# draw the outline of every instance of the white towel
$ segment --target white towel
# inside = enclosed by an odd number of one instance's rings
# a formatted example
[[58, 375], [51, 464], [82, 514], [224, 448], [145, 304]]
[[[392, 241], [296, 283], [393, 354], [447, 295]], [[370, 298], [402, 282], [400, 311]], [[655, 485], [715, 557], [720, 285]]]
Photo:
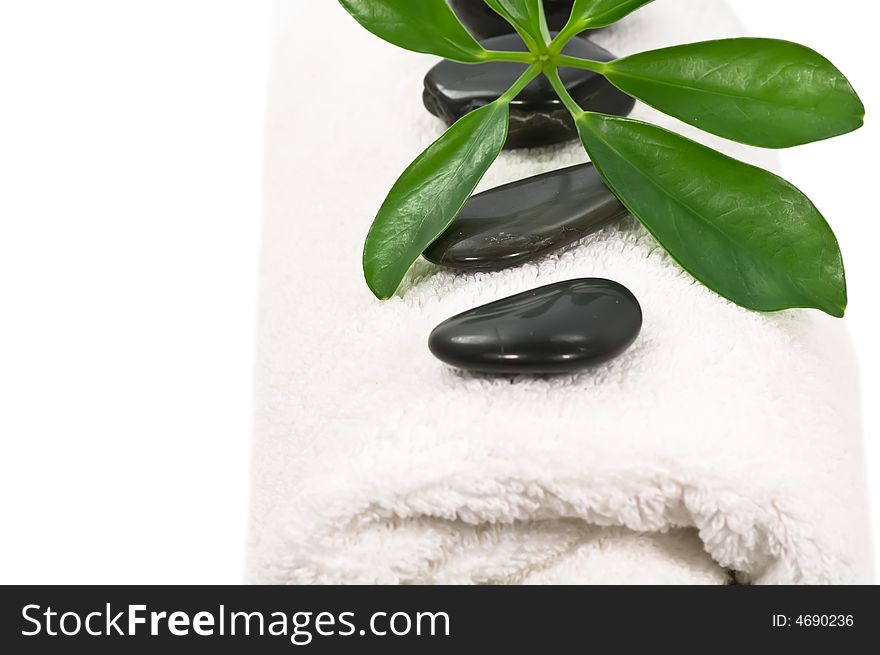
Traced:
[[[333, 1], [279, 3], [267, 134], [266, 205], [258, 359], [258, 391], [249, 576], [254, 583], [685, 582], [844, 583], [871, 581], [862, 451], [854, 365], [844, 323], [809, 310], [764, 315], [737, 308], [705, 289], [675, 265], [633, 219], [606, 229], [575, 246], [521, 267], [496, 273], [456, 274], [419, 262], [396, 298], [384, 304], [371, 297], [359, 268], [363, 239], [385, 194], [408, 163], [444, 129], [421, 105], [421, 79], [436, 59], [396, 49], [365, 32]], [[460, 311], [539, 286], [576, 277], [608, 277], [629, 286], [642, 303], [645, 319], [642, 335], [628, 352], [608, 364], [573, 376], [513, 379], [459, 373], [432, 358], [426, 339], [433, 326]], [[658, 0], [595, 40], [618, 55], [682, 42], [743, 34], [724, 2]], [[502, 154], [481, 188], [587, 160], [578, 143], [563, 147]], [[634, 115], [670, 126], [760, 165], [775, 167], [774, 155], [710, 138], [639, 105]]]

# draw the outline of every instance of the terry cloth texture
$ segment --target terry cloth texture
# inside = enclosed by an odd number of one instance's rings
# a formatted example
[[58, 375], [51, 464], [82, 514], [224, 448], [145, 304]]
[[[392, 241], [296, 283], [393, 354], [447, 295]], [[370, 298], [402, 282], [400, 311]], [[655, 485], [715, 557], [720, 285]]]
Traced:
[[[256, 428], [248, 576], [255, 583], [601, 583], [676, 582], [851, 583], [871, 581], [862, 449], [855, 368], [844, 323], [810, 310], [763, 315], [740, 309], [697, 284], [631, 219], [530, 264], [497, 273], [457, 274], [419, 262], [395, 299], [382, 304], [369, 293], [360, 270], [362, 244], [375, 212], [400, 172], [445, 129], [421, 104], [422, 78], [437, 59], [400, 50], [366, 33], [332, 0], [277, 3], [277, 28], [268, 117]], [[466, 374], [445, 367], [428, 352], [426, 338], [436, 324], [461, 311], [546, 284], [579, 277], [608, 277], [629, 286], [642, 303], [646, 322], [638, 342], [618, 360], [575, 375], [517, 379]], [[679, 43], [744, 34], [725, 2], [659, 0], [594, 39], [618, 55]], [[480, 189], [587, 160], [581, 147], [576, 142], [562, 147], [503, 153]], [[634, 114], [686, 133], [746, 160], [774, 169], [773, 154], [714, 139], [640, 105]]]

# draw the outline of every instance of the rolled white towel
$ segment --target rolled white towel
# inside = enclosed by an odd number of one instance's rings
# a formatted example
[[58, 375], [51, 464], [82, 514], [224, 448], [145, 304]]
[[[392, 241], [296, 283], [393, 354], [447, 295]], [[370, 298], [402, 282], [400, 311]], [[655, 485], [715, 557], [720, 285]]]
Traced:
[[[360, 271], [362, 241], [385, 194], [408, 163], [444, 130], [421, 106], [421, 78], [436, 59], [395, 49], [362, 30], [335, 2], [277, 2], [277, 30], [268, 117], [266, 191], [249, 577], [254, 582], [310, 583], [513, 582], [728, 582], [784, 583], [867, 582], [871, 576], [855, 369], [844, 324], [809, 310], [763, 315], [739, 309], [692, 281], [633, 219], [525, 266], [495, 273], [456, 274], [419, 262], [397, 297], [383, 305], [371, 296]], [[638, 296], [646, 316], [641, 336], [628, 353], [609, 363], [576, 375], [515, 380], [459, 373], [440, 364], [425, 347], [428, 333], [440, 321], [469, 308], [548, 283], [579, 277], [606, 277], [623, 283]], [[743, 35], [725, 2], [659, 0], [595, 39], [617, 55], [688, 41]], [[502, 154], [480, 188], [587, 160], [580, 145]], [[633, 114], [671, 127], [759, 165], [775, 168], [774, 155], [709, 137], [640, 105]]]

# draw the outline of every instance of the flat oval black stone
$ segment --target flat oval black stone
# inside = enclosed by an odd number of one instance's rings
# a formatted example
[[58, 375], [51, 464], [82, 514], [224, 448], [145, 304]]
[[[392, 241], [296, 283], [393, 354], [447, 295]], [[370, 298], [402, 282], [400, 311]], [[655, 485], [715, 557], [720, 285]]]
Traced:
[[[450, 0], [451, 5], [461, 21], [477, 39], [483, 39], [501, 35], [514, 33], [514, 28], [482, 0]], [[563, 28], [571, 14], [574, 0], [544, 0], [545, 12], [550, 30], [558, 31]]]
[[[525, 70], [525, 64], [506, 62], [493, 62], [477, 65], [443, 61], [431, 69], [425, 78], [423, 99], [426, 109], [450, 125], [468, 113], [492, 102], [509, 89]], [[531, 82], [510, 106], [510, 126], [506, 148], [532, 147], [556, 144], [577, 138], [577, 130], [570, 115], [543, 74]], [[584, 109], [616, 115], [625, 116], [632, 111], [635, 101], [612, 85], [602, 76], [590, 71], [571, 68], [559, 68], [560, 76], [571, 95]], [[572, 39], [564, 49], [564, 54], [602, 61], [615, 59], [612, 54], [587, 39]], [[506, 35], [483, 41], [486, 48], [513, 51], [525, 51], [526, 47], [518, 35]]]
[[550, 374], [567, 373], [604, 362], [622, 353], [634, 342], [641, 329], [642, 313], [638, 301], [630, 291], [618, 283], [603, 279], [577, 279], [543, 287], [467, 311], [440, 324], [429, 336], [429, 348], [436, 357], [450, 366], [475, 372], [506, 374]]
[[536, 176], [489, 190], [469, 199], [451, 226], [423, 252], [424, 257], [435, 264], [463, 270], [496, 270], [517, 265], [574, 242], [625, 216], [628, 212], [607, 187], [592, 164], [584, 164]]

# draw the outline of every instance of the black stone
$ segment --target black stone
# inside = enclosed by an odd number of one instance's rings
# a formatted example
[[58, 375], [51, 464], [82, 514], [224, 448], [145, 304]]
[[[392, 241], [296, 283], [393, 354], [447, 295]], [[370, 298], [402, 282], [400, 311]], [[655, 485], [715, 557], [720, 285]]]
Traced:
[[607, 187], [592, 164], [584, 164], [547, 173], [502, 186], [471, 197], [448, 230], [424, 251], [424, 257], [435, 264], [463, 270], [496, 270], [517, 265], [574, 242], [625, 216], [628, 212]]
[[[427, 109], [450, 125], [465, 115], [495, 100], [510, 88], [526, 68], [524, 64], [507, 62], [493, 62], [477, 65], [443, 61], [431, 69], [425, 78], [423, 100]], [[578, 135], [573, 120], [543, 74], [531, 82], [510, 106], [510, 126], [506, 148], [514, 148], [550, 145], [575, 139]], [[559, 68], [560, 76], [572, 96], [584, 109], [622, 116], [628, 115], [634, 107], [634, 100], [610, 84], [605, 78], [593, 72], [574, 68]], [[607, 62], [615, 57], [587, 39], [574, 39], [568, 43], [563, 52], [570, 55]], [[517, 34], [489, 39], [483, 43], [488, 49], [525, 51], [526, 47]]]
[[[493, 10], [482, 0], [450, 0], [451, 6], [463, 24], [479, 39], [513, 33], [514, 29], [509, 23]], [[562, 29], [570, 17], [574, 0], [544, 0], [545, 12], [550, 30], [558, 31]]]
[[429, 348], [436, 357], [450, 366], [475, 372], [506, 374], [550, 374], [567, 373], [604, 362], [622, 353], [634, 342], [641, 329], [642, 313], [638, 301], [630, 291], [618, 283], [602, 279], [577, 279], [547, 286], [514, 296], [465, 312], [442, 323], [429, 336]]

